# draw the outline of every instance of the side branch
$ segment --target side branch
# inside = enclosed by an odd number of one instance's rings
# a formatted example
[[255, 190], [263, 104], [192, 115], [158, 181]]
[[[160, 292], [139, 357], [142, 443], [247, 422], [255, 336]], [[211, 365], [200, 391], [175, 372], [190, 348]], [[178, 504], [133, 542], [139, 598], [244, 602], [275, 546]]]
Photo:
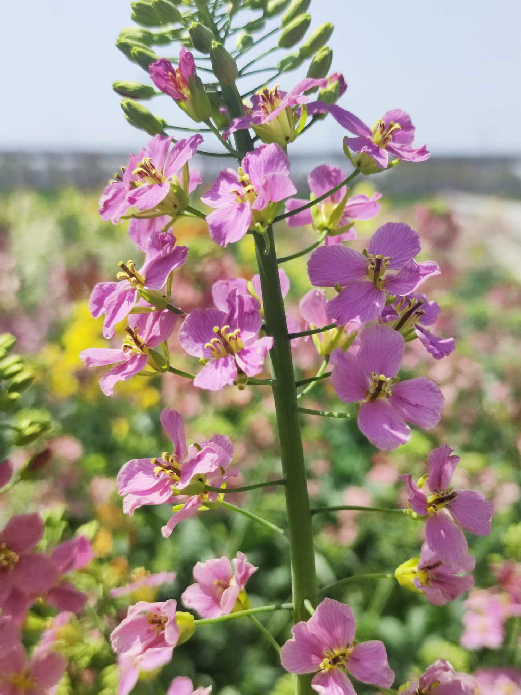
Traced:
[[372, 580], [394, 578], [394, 574], [390, 573], [370, 573], [357, 575], [344, 578], [329, 584], [319, 590], [319, 596], [325, 596], [332, 590], [349, 583], [368, 580]]
[[273, 612], [279, 610], [289, 610], [293, 609], [293, 605], [290, 603], [286, 603], [282, 604], [275, 604], [248, 609], [213, 618], [197, 619], [194, 621], [194, 625], [197, 626], [205, 625], [237, 619], [260, 613], [269, 612]]
[[384, 508], [353, 505], [338, 505], [340, 506], [335, 506], [312, 509], [311, 511], [312, 515], [323, 513], [329, 513], [347, 510], [353, 511], [376, 512], [395, 514], [409, 516], [408, 509]]
[[274, 524], [263, 518], [251, 512], [240, 507], [238, 507], [230, 503], [224, 501], [221, 502], [221, 506], [226, 509], [241, 514], [246, 517], [263, 525], [279, 535], [286, 536], [284, 530]]
[[324, 241], [328, 234], [328, 230], [325, 230], [320, 236], [316, 242], [302, 250], [293, 254], [283, 257], [277, 259], [277, 263], [280, 264], [290, 261], [308, 254], [320, 245]]
[[286, 479], [278, 479], [276, 480], [268, 481], [230, 489], [213, 487], [208, 485], [205, 486], [205, 491], [217, 492], [223, 494], [230, 494], [244, 492], [265, 487], [268, 487], [284, 485], [286, 484]]
[[297, 406], [296, 410], [301, 413], [320, 416], [325, 417], [345, 419], [349, 419], [353, 416], [348, 413], [329, 411], [325, 411], [306, 408], [301, 407]]
[[302, 386], [316, 382], [327, 378], [331, 376], [332, 372], [330, 371], [315, 376], [303, 379], [295, 382], [296, 387]]
[[316, 328], [294, 333], [290, 333], [288, 336], [289, 339], [291, 339], [308, 336], [326, 331], [337, 327], [337, 323], [332, 323], [327, 325], [320, 328]]

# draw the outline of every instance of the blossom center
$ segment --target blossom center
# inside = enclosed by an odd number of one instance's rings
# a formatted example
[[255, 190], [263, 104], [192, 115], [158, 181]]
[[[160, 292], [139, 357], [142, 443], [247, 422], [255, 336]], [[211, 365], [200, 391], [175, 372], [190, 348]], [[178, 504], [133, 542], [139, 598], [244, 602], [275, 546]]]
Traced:
[[372, 138], [373, 142], [380, 148], [385, 148], [390, 141], [392, 141], [393, 133], [401, 128], [400, 124], [398, 123], [391, 122], [386, 126], [385, 122], [380, 119], [374, 125], [372, 133], [373, 133]]
[[367, 261], [367, 270], [369, 278], [378, 289], [383, 289], [384, 275], [387, 268], [391, 261], [391, 257], [385, 257], [381, 254], [377, 254], [375, 255], [366, 253]]
[[212, 358], [217, 359], [230, 355], [234, 355], [244, 348], [244, 344], [240, 337], [240, 329], [238, 328], [231, 332], [229, 324], [221, 327], [217, 326], [214, 326], [213, 330], [216, 335], [212, 340], [204, 345], [204, 347], [212, 350]]
[[118, 263], [118, 267], [119, 267], [123, 270], [117, 274], [117, 280], [125, 280], [131, 284], [135, 289], [141, 288], [145, 286], [145, 278], [137, 272], [135, 264], [131, 259], [126, 264], [122, 262]]
[[264, 116], [267, 116], [277, 109], [280, 105], [281, 101], [278, 85], [277, 85], [272, 89], [268, 89], [266, 86], [257, 92], [259, 99], [259, 106]]
[[343, 647], [345, 648], [326, 650], [323, 654], [324, 658], [317, 668], [321, 671], [328, 671], [334, 668], [345, 668], [345, 663], [351, 651], [351, 647]]
[[421, 316], [425, 314], [425, 311], [421, 309], [424, 300], [405, 298], [395, 307], [400, 317], [394, 325], [394, 329], [398, 331], [405, 329], [409, 326], [417, 322]]
[[166, 178], [163, 173], [157, 170], [152, 163], [150, 157], [145, 157], [139, 164], [137, 168], [133, 172], [140, 180], [140, 184], [160, 184], [166, 182]]
[[175, 455], [163, 451], [162, 460], [152, 459], [152, 464], [155, 466], [154, 471], [155, 476], [158, 477], [163, 474], [171, 480], [179, 483], [181, 467]]
[[6, 544], [2, 542], [0, 545], [0, 569], [12, 570], [15, 566], [19, 559], [19, 555], [15, 552], [9, 549]]
[[391, 386], [393, 382], [393, 378], [381, 374], [379, 375], [375, 372], [371, 373], [372, 383], [366, 395], [366, 402], [373, 402], [380, 398], [387, 398], [392, 395]]
[[156, 635], [158, 635], [165, 631], [168, 620], [167, 616], [150, 612], [149, 611], [146, 615], [147, 620], [153, 631]]
[[9, 683], [17, 689], [20, 690], [28, 690], [33, 688], [36, 684], [36, 682], [32, 676], [30, 671], [28, 668], [23, 671], [19, 673], [10, 674], [5, 676], [0, 676], [0, 680]]
[[448, 487], [447, 489], [440, 491], [436, 491], [428, 497], [428, 504], [427, 504], [429, 513], [435, 513], [441, 510], [447, 506], [457, 497], [457, 493]]
[[131, 327], [127, 326], [125, 330], [129, 337], [124, 340], [122, 348], [125, 352], [130, 350], [139, 354], [140, 352], [147, 355], [147, 349], [146, 345], [139, 335], [136, 329], [132, 329]]
[[183, 77], [179, 68], [175, 68], [173, 72], [169, 72], [169, 75], [175, 89], [182, 94], [185, 101], [188, 97], [190, 92], [188, 86]]
[[432, 571], [438, 568], [443, 564], [441, 560], [436, 562], [431, 565], [424, 567], [420, 570], [419, 568], [417, 572], [417, 576], [422, 586], [430, 585], [432, 581]]
[[237, 200], [238, 203], [249, 202], [247, 203], [253, 204], [256, 198], [256, 193], [253, 185], [249, 176], [243, 172], [242, 168], [240, 166], [238, 170], [239, 178], [239, 182], [243, 188], [236, 192]]

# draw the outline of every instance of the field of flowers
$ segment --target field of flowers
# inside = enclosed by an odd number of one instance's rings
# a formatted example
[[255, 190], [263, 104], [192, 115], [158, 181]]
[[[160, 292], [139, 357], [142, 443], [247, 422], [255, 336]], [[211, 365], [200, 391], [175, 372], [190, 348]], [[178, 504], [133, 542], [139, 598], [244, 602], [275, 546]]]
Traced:
[[[86, 369], [78, 356], [86, 347], [104, 347], [101, 319], [93, 320], [87, 306], [93, 285], [113, 276], [117, 263], [133, 256], [125, 225], [100, 222], [95, 195], [71, 189], [48, 193], [20, 191], [2, 195], [0, 211], [0, 333], [12, 333], [18, 341], [8, 354], [19, 353], [35, 374], [34, 384], [15, 401], [2, 401], [0, 416], [0, 461], [9, 460], [15, 475], [0, 496], [0, 528], [14, 514], [37, 511], [45, 518], [44, 551], [79, 535], [91, 540], [93, 553], [67, 577], [86, 597], [77, 613], [57, 613], [46, 601], [32, 605], [23, 632], [32, 647], [44, 634], [69, 661], [57, 694], [116, 693], [118, 673], [108, 637], [132, 603], [177, 597], [191, 581], [192, 566], [198, 561], [244, 551], [258, 570], [250, 579], [247, 592], [253, 606], [288, 601], [291, 589], [285, 540], [245, 516], [216, 508], [182, 524], [168, 540], [159, 531], [169, 518], [168, 506], [147, 506], [131, 517], [124, 514], [114, 479], [123, 464], [131, 458], [157, 456], [170, 447], [158, 420], [163, 407], [175, 408], [184, 414], [188, 441], [205, 440], [217, 431], [232, 438], [240, 475], [233, 486], [280, 477], [272, 397], [262, 386], [213, 392], [197, 390], [178, 375], [142, 376], [117, 384], [113, 398], [104, 397], [97, 383], [104, 370]], [[462, 460], [455, 474], [455, 487], [480, 488], [497, 508], [491, 535], [473, 540], [476, 587], [460, 599], [440, 608], [402, 587], [392, 578], [344, 584], [330, 595], [351, 605], [359, 619], [357, 640], [375, 636], [385, 642], [400, 683], [443, 656], [458, 670], [475, 674], [483, 695], [521, 694], [521, 503], [520, 499], [521, 337], [521, 282], [488, 253], [485, 243], [440, 199], [403, 204], [384, 199], [380, 217], [355, 225], [362, 240], [387, 220], [405, 221], [422, 234], [422, 259], [436, 259], [443, 273], [429, 280], [428, 293], [443, 309], [436, 334], [456, 338], [458, 349], [440, 362], [431, 360], [418, 339], [406, 353], [405, 378], [427, 374], [439, 384], [447, 402], [440, 425], [430, 432], [414, 430], [409, 443], [390, 453], [375, 450], [350, 419], [302, 417], [310, 494], [315, 507], [339, 504], [390, 507], [408, 504], [404, 488], [396, 478], [446, 440], [459, 449]], [[290, 679], [274, 666], [261, 635], [246, 621], [235, 620], [206, 631], [202, 625], [187, 645], [176, 649], [172, 660], [159, 671], [141, 671], [134, 693], [164, 693], [174, 675], [198, 675], [220, 695], [290, 694]], [[409, 518], [347, 511], [316, 516], [317, 569], [321, 586], [358, 572], [390, 572], [417, 553], [420, 528]], [[209, 238], [204, 221], [189, 220], [176, 226], [177, 241], [190, 247], [188, 261], [175, 275], [175, 300], [186, 310], [212, 306], [212, 285], [217, 279], [242, 277], [250, 280], [255, 271], [253, 242], [246, 239], [223, 253]], [[284, 502], [280, 486], [233, 495], [239, 508], [248, 494], [248, 507], [276, 524], [283, 522]], [[322, 362], [311, 337], [299, 339], [293, 347], [299, 380], [314, 375]], [[279, 255], [291, 254], [313, 242], [313, 230], [281, 228], [276, 234]], [[339, 410], [332, 387], [326, 380], [314, 384], [301, 401], [306, 408]], [[290, 283], [289, 299], [300, 297], [310, 289], [304, 257], [284, 264]], [[178, 346], [176, 330], [169, 346], [172, 365], [192, 372], [195, 362]], [[264, 621], [275, 637], [288, 636], [288, 617], [279, 614]], [[290, 315], [305, 329], [298, 305], [290, 303]], [[1, 384], [9, 383], [4, 359], [0, 364]], [[365, 184], [354, 187], [354, 193], [372, 193]]]

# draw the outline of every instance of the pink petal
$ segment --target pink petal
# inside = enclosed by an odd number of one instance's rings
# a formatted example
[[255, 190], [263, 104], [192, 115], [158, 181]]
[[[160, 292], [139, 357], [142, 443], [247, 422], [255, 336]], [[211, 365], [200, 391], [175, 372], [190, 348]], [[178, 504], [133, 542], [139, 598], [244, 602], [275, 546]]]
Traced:
[[86, 367], [97, 366], [104, 366], [119, 363], [127, 360], [128, 353], [121, 349], [99, 348], [90, 348], [83, 350], [80, 354], [80, 359], [85, 362]]
[[328, 324], [328, 318], [326, 312], [326, 294], [324, 290], [312, 289], [306, 293], [299, 303], [299, 309], [301, 314], [305, 321], [314, 326], [321, 327]]
[[172, 137], [156, 134], [148, 143], [146, 147], [146, 154], [150, 158], [153, 165], [158, 171], [162, 171], [165, 164], [168, 153], [168, 150], [172, 142]]
[[172, 441], [174, 446], [174, 453], [179, 462], [185, 461], [186, 453], [186, 442], [183, 419], [181, 415], [178, 411], [166, 408], [161, 412], [161, 423], [164, 429]]
[[233, 445], [229, 437], [217, 434], [212, 436], [210, 440], [203, 443], [206, 445], [211, 445], [216, 452], [219, 458], [219, 466], [225, 470], [232, 460], [234, 452]]
[[38, 514], [20, 514], [12, 517], [8, 522], [0, 534], [0, 541], [6, 544], [9, 549], [14, 551], [19, 554], [24, 552], [32, 548], [37, 545], [43, 536], [44, 526], [42, 519]]
[[357, 357], [349, 352], [345, 353], [338, 347], [331, 354], [331, 362], [334, 366], [333, 372], [331, 378], [331, 382], [339, 399], [347, 403], [353, 403], [363, 401], [367, 394], [370, 384], [367, 372], [363, 370]]
[[150, 640], [150, 626], [146, 615], [132, 615], [130, 608], [128, 615], [113, 631], [110, 636], [110, 639], [113, 650], [118, 654], [139, 655]]
[[405, 342], [402, 335], [398, 332], [387, 326], [377, 324], [365, 328], [361, 334], [361, 346], [357, 356], [362, 369], [369, 374], [375, 372], [379, 375], [384, 375], [387, 377], [395, 377], [399, 371], [405, 347]]
[[6, 486], [10, 481], [14, 472], [14, 468], [12, 462], [8, 460], [0, 461], [0, 488]]
[[236, 585], [235, 586], [231, 586], [224, 591], [221, 597], [220, 605], [222, 614], [230, 614], [233, 610], [237, 601], [239, 594], [242, 588]]
[[427, 519], [425, 530], [426, 541], [430, 549], [442, 558], [455, 565], [464, 562], [468, 549], [467, 543], [463, 533], [446, 513], [442, 511], [433, 514]]
[[59, 610], [64, 611], [69, 611], [75, 613], [80, 613], [88, 602], [88, 596], [69, 582], [64, 581], [49, 590], [46, 596], [47, 602]]
[[217, 309], [226, 313], [228, 312], [228, 305], [227, 300], [230, 293], [233, 289], [237, 289], [240, 294], [248, 295], [248, 284], [246, 280], [242, 278], [232, 278], [234, 279], [220, 280], [214, 283], [212, 287], [212, 299]]
[[151, 234], [155, 232], [160, 232], [171, 219], [168, 215], [165, 215], [148, 219], [140, 219], [134, 218], [129, 221], [129, 236], [139, 250], [145, 251]]
[[308, 263], [308, 273], [312, 285], [322, 287], [334, 287], [337, 283], [341, 286], [345, 286], [353, 282], [361, 280], [367, 277], [367, 260], [362, 254], [349, 248], [341, 246], [334, 246], [328, 247], [322, 246], [313, 252]]
[[392, 396], [388, 399], [394, 409], [407, 421], [425, 429], [430, 429], [439, 423], [444, 404], [444, 397], [436, 384], [426, 377], [421, 377], [400, 382], [392, 387]]
[[419, 266], [414, 260], [410, 260], [401, 268], [397, 274], [386, 274], [384, 281], [384, 287], [389, 294], [400, 295], [407, 295], [418, 286], [421, 277]]
[[283, 668], [287, 671], [298, 674], [309, 673], [316, 671], [323, 658], [322, 648], [314, 636], [309, 633], [306, 622], [300, 622], [292, 627], [293, 638], [287, 641], [283, 646], [281, 650], [281, 663]]
[[487, 501], [485, 497], [481, 492], [472, 490], [457, 490], [457, 496], [448, 506], [451, 514], [458, 524], [471, 533], [481, 536], [485, 536], [491, 534], [491, 526], [492, 520], [495, 510], [493, 504]]
[[208, 215], [206, 219], [209, 226], [210, 235], [214, 242], [222, 247], [226, 247], [230, 243], [235, 242], [243, 238], [248, 230], [252, 220], [251, 205], [246, 202], [234, 202], [224, 207], [218, 208]]
[[374, 255], [381, 254], [385, 257], [390, 257], [389, 269], [400, 269], [418, 254], [421, 248], [418, 234], [408, 225], [403, 223], [394, 223], [390, 222], [385, 224], [377, 229], [370, 240], [368, 248], [368, 252]]
[[168, 180], [175, 175], [181, 170], [185, 163], [189, 161], [196, 153], [200, 145], [203, 141], [203, 137], [201, 135], [197, 134], [186, 139], [180, 140], [175, 144], [171, 150], [164, 168], [164, 174]]
[[410, 430], [404, 420], [391, 405], [388, 401], [380, 399], [373, 402], [362, 403], [358, 417], [358, 425], [361, 432], [378, 448], [385, 451], [390, 451], [395, 449], [399, 446], [407, 443], [410, 438]]
[[50, 692], [49, 689], [58, 684], [64, 674], [67, 663], [66, 659], [61, 655], [53, 652], [34, 657], [31, 661], [31, 672], [38, 686], [46, 691], [44, 692]]
[[111, 220], [115, 225], [120, 218], [130, 207], [127, 201], [128, 188], [122, 181], [114, 181], [106, 187], [99, 201], [99, 213], [103, 221]]
[[356, 135], [371, 138], [372, 134], [371, 129], [353, 114], [336, 105], [330, 105], [329, 112], [339, 124], [350, 132]]
[[133, 189], [128, 195], [128, 202], [142, 211], [154, 209], [157, 205], [163, 201], [170, 191], [170, 185], [166, 181], [165, 183], [145, 184]]
[[248, 294], [242, 294], [236, 289], [232, 289], [227, 299], [228, 311], [225, 322], [232, 330], [239, 329], [241, 340], [247, 345], [256, 338], [260, 330], [262, 323], [262, 317], [260, 313], [260, 304], [256, 299]]
[[348, 199], [345, 210], [345, 214], [351, 219], [364, 220], [372, 219], [380, 213], [381, 209], [381, 205], [377, 201], [382, 197], [382, 193], [374, 193], [370, 198], [367, 196], [362, 194], [354, 196]]
[[315, 637], [324, 651], [331, 649], [339, 649], [350, 645], [354, 638], [356, 629], [356, 623], [351, 608], [345, 604], [339, 602], [329, 598], [325, 598], [318, 606], [312, 617], [308, 620], [307, 624], [309, 633]]
[[[346, 178], [345, 172], [339, 168], [325, 164], [317, 167], [312, 170], [308, 177], [308, 184], [311, 191], [316, 198], [320, 197], [325, 194], [338, 185]], [[345, 194], [345, 186], [331, 196], [325, 201], [340, 202]]]
[[194, 447], [190, 447], [191, 452], [188, 460], [184, 462], [181, 471], [180, 481], [176, 487], [180, 490], [188, 486], [194, 476], [206, 475], [219, 469], [219, 463], [217, 454], [212, 447], [207, 446], [198, 451]]
[[416, 334], [420, 341], [431, 355], [438, 360], [450, 354], [454, 351], [456, 346], [454, 338], [448, 338], [444, 339], [437, 336], [430, 332], [421, 325], [416, 325]]
[[114, 387], [117, 382], [130, 379], [146, 367], [148, 359], [147, 355], [137, 354], [133, 354], [127, 361], [117, 365], [103, 376], [100, 380], [99, 384], [102, 391], [106, 396], [112, 396], [114, 392]]
[[350, 654], [347, 660], [347, 667], [354, 677], [361, 682], [388, 688], [390, 688], [394, 681], [394, 673], [388, 664], [386, 650], [382, 641], [373, 640], [357, 644]]
[[105, 316], [103, 328], [103, 334], [105, 338], [111, 338], [114, 334], [114, 327], [127, 316], [136, 303], [137, 293], [126, 281], [121, 281], [116, 289], [108, 300], [105, 306]]
[[143, 270], [146, 286], [152, 289], [161, 289], [165, 283], [168, 276], [171, 272], [183, 265], [186, 259], [188, 248], [184, 246], [179, 246], [170, 252], [151, 261]]
[[[308, 225], [313, 223], [311, 208], [304, 211], [290, 216], [286, 220], [289, 227], [299, 227]], [[309, 200], [297, 198], [291, 198], [285, 202], [285, 212], [287, 213], [297, 209], [307, 204]]]
[[71, 571], [82, 568], [88, 564], [94, 558], [94, 553], [90, 541], [84, 536], [80, 535], [62, 543], [54, 549], [51, 556], [61, 574], [64, 574]]
[[26, 594], [33, 594], [39, 596], [49, 590], [56, 580], [58, 576], [58, 572], [55, 564], [50, 557], [41, 553], [28, 552], [21, 554], [11, 573], [12, 581], [16, 587]]
[[202, 357], [207, 359], [212, 358], [213, 354], [211, 349], [203, 347], [215, 337], [214, 327], [221, 327], [225, 325], [226, 313], [213, 309], [208, 309], [202, 310], [196, 307], [187, 317], [184, 321], [179, 332], [179, 341], [184, 350], [189, 354], [196, 357]]
[[[335, 321], [340, 325], [345, 325], [352, 321], [357, 320], [362, 324], [373, 320], [380, 315], [385, 305], [385, 292], [379, 289], [369, 280], [348, 284], [339, 294], [327, 303], [326, 311], [330, 321]], [[349, 250], [345, 247], [337, 246], [329, 246], [321, 248], [334, 250], [338, 249]]]
[[92, 292], [89, 303], [89, 310], [93, 318], [97, 318], [105, 311], [105, 307], [108, 300], [119, 286], [120, 288], [120, 283], [116, 282], [102, 282], [95, 285]]
[[297, 193], [297, 190], [288, 176], [277, 174], [270, 174], [263, 177], [262, 185], [257, 190], [257, 197], [251, 208], [255, 210], [263, 210], [271, 202], [279, 202]]
[[191, 193], [202, 183], [202, 177], [199, 171], [196, 169], [191, 168], [189, 172], [188, 192]]
[[419, 148], [413, 148], [391, 143], [387, 147], [388, 151], [404, 161], [419, 162], [427, 160], [430, 156], [430, 153], [425, 145]]
[[20, 630], [13, 619], [9, 617], [0, 616], [0, 657], [2, 657], [10, 651], [15, 645], [21, 641], [21, 637]]
[[129, 318], [129, 326], [133, 327], [142, 322], [144, 323], [144, 328], [138, 331], [146, 345], [153, 348], [165, 341], [170, 335], [179, 317], [175, 314], [167, 310], [157, 311], [152, 313], [131, 315]]
[[408, 501], [413, 511], [422, 516], [428, 514], [428, 505], [426, 496], [418, 487], [411, 474], [404, 474], [397, 477], [407, 486]]
[[235, 559], [232, 560], [236, 582], [240, 587], [244, 588], [249, 579], [259, 568], [248, 562], [245, 554], [239, 551]]
[[226, 207], [229, 204], [237, 202], [237, 193], [242, 192], [242, 185], [239, 180], [239, 175], [235, 170], [231, 169], [221, 171], [213, 186], [205, 194], [201, 196], [201, 201], [208, 206], [212, 208]]
[[189, 498], [182, 508], [174, 513], [166, 525], [162, 527], [161, 531], [164, 538], [168, 538], [171, 534], [174, 528], [182, 521], [192, 516], [196, 515], [201, 505], [199, 498], [194, 496]]
[[[289, 160], [287, 155], [281, 147], [275, 143], [259, 145], [254, 151], [247, 153], [242, 162], [242, 167], [244, 171], [250, 178], [255, 189], [260, 189], [263, 184], [264, 176], [271, 174], [276, 174], [288, 177], [289, 173]], [[292, 194], [296, 193], [295, 189]]]
[[337, 668], [334, 668], [328, 671], [322, 671], [316, 674], [312, 681], [312, 688], [321, 695], [356, 695], [356, 691], [346, 674]]
[[441, 447], [432, 450], [429, 455], [428, 485], [431, 491], [439, 491], [443, 490], [449, 486], [454, 472], [460, 460], [459, 456], [453, 454], [454, 450], [444, 443]]
[[263, 371], [263, 367], [267, 353], [273, 346], [273, 337], [265, 337], [258, 340], [239, 351], [236, 355], [236, 364], [244, 373], [251, 377], [255, 376]]
[[194, 691], [192, 682], [189, 678], [183, 677], [176, 677], [171, 683], [166, 695], [193, 695]]
[[228, 355], [228, 356], [212, 360], [206, 364], [203, 368], [197, 375], [193, 382], [196, 387], [213, 391], [220, 390], [228, 385], [232, 385], [237, 376], [237, 368], [236, 361], [234, 356]]

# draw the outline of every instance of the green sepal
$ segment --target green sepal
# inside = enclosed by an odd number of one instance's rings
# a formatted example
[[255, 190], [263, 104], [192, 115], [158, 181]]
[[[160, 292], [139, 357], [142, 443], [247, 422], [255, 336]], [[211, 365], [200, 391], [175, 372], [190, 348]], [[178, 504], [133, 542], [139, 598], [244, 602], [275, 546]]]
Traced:
[[317, 79], [325, 78], [328, 74], [332, 65], [333, 55], [332, 49], [327, 46], [323, 46], [315, 55], [308, 69], [307, 77]]
[[145, 46], [134, 46], [131, 50], [131, 59], [137, 64], [144, 70], [148, 73], [150, 64], [159, 60], [159, 56], [151, 49]]
[[193, 22], [190, 26], [188, 31], [194, 48], [198, 51], [204, 54], [210, 54], [212, 47], [212, 42], [216, 39], [213, 33], [210, 29], [199, 22]]
[[113, 90], [119, 95], [127, 98], [143, 100], [147, 100], [159, 94], [152, 86], [135, 82], [121, 81], [113, 82]]
[[166, 371], [169, 365], [167, 361], [161, 353], [149, 347], [148, 351], [149, 359], [148, 366], [152, 367], [155, 371], [164, 372]]
[[307, 118], [308, 113], [307, 111], [307, 107], [306, 103], [301, 103], [301, 112], [299, 120], [297, 126], [295, 130], [295, 138], [301, 133], [305, 126]]
[[325, 45], [331, 36], [334, 30], [334, 25], [330, 23], [324, 23], [313, 32], [313, 33], [304, 44], [300, 47], [299, 54], [302, 58], [309, 58]]
[[283, 27], [287, 25], [300, 15], [306, 13], [311, 3], [311, 0], [293, 0], [293, 1], [283, 16], [281, 22]]

